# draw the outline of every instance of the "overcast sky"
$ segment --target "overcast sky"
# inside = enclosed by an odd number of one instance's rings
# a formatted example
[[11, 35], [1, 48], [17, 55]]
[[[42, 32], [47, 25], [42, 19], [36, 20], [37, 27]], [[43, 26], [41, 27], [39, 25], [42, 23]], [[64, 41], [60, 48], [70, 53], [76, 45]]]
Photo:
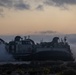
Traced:
[[59, 33], [72, 34], [76, 34], [76, 0], [0, 0], [0, 35], [7, 35], [22, 34], [31, 34], [36, 33], [34, 34], [41, 33], [41, 34], [48, 33]]

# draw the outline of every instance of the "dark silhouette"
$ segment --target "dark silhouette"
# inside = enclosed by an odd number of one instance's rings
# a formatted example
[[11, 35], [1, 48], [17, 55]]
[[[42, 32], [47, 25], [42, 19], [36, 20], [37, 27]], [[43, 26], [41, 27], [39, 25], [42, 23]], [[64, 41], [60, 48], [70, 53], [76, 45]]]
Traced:
[[16, 36], [15, 39], [15, 41], [20, 41], [21, 37], [22, 36]]

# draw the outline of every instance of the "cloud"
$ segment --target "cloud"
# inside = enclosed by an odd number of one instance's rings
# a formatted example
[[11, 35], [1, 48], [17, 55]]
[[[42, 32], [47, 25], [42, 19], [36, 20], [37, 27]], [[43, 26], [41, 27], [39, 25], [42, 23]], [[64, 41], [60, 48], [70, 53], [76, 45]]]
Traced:
[[30, 9], [30, 5], [25, 1], [24, 3], [24, 0], [0, 0], [0, 6], [1, 8], [14, 9], [22, 10], [23, 9]]
[[13, 1], [11, 0], [0, 0], [0, 6], [3, 7], [10, 7], [11, 6]]
[[0, 17], [1, 17], [5, 16], [3, 14], [3, 10], [4, 9], [0, 8]]
[[[38, 9], [42, 9], [42, 8], [47, 6], [45, 5], [52, 6], [59, 7], [63, 10], [64, 9], [68, 10], [69, 9], [68, 5], [72, 6], [70, 5], [76, 5], [76, 0], [40, 0], [42, 1], [39, 0], [40, 1], [42, 5], [40, 5], [36, 8]], [[36, 0], [36, 1], [37, 1], [37, 0]]]
[[76, 0], [45, 0], [44, 3], [45, 4], [50, 5], [59, 6], [72, 5], [76, 5]]
[[26, 8], [26, 10], [30, 9], [30, 8], [29, 4], [21, 3], [17, 4], [16, 5], [15, 3], [14, 8], [20, 10], [25, 10]]
[[26, 0], [0, 0], [0, 7], [11, 8], [15, 8], [20, 10], [25, 9], [30, 9], [30, 5], [34, 3], [38, 4], [37, 8], [35, 8], [39, 10], [43, 9], [43, 5], [40, 4], [45, 4], [49, 5], [58, 6], [71, 5], [76, 5], [76, 0], [34, 0], [30, 1]]
[[3, 9], [0, 8], [0, 12], [3, 12]]
[[[4, 8], [9, 9], [23, 10], [29, 10], [33, 8], [33, 6], [35, 10], [43, 10], [45, 6], [46, 8], [46, 5], [53, 6], [62, 7], [62, 9], [68, 9], [67, 6], [68, 5], [76, 5], [76, 0], [0, 0], [0, 8], [2, 9], [6, 9]], [[1, 14], [3, 12], [1, 11], [0, 11]]]
[[40, 34], [47, 34], [58, 33], [56, 31], [52, 31], [48, 30], [49, 31], [43, 31], [37, 32]]
[[44, 9], [43, 5], [39, 5], [35, 8], [38, 10], [43, 10]]

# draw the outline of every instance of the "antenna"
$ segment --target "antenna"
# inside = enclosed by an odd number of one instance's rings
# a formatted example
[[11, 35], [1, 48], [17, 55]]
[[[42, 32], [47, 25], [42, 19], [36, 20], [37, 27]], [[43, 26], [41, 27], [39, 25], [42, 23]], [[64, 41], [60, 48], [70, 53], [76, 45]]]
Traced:
[[27, 38], [27, 36], [24, 36], [24, 40], [28, 39]]
[[65, 35], [64, 40], [65, 43], [67, 41], [67, 37]]
[[30, 35], [28, 35], [28, 39], [30, 39]]
[[63, 39], [61, 37], [61, 42], [63, 42]]

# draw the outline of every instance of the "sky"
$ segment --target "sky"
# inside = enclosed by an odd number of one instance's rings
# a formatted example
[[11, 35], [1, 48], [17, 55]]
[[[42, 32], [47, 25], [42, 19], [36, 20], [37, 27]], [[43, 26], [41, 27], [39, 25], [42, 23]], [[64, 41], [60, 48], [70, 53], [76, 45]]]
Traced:
[[0, 35], [18, 35], [33, 34], [49, 34], [53, 33], [54, 34], [58, 33], [67, 34], [76, 34], [76, 0], [0, 0]]

